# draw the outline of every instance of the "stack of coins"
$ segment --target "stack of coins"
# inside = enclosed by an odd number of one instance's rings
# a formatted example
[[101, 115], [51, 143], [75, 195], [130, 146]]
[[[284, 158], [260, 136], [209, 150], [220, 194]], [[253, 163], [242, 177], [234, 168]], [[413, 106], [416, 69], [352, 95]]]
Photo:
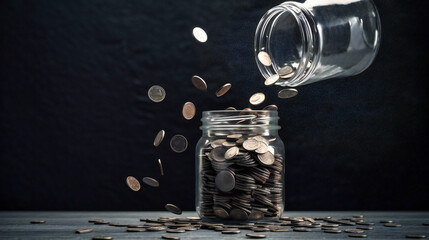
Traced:
[[[199, 187], [200, 199], [198, 209], [200, 216], [210, 219], [256, 220], [279, 217], [283, 207], [283, 157], [276, 149], [273, 142], [277, 140], [267, 133], [255, 130], [230, 130], [210, 134], [199, 155], [200, 169], [200, 180]], [[251, 125], [263, 121], [262, 117], [253, 114], [245, 115], [240, 111], [236, 111], [242, 114], [236, 116], [229, 116], [224, 119], [231, 123], [235, 121], [241, 125], [246, 124]]]

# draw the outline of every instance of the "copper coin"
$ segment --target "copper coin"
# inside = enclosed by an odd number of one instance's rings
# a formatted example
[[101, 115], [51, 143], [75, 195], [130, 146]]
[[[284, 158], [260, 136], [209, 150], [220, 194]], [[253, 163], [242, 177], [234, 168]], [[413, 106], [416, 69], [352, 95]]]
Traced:
[[198, 89], [203, 91], [207, 90], [207, 85], [206, 83], [201, 77], [194, 75], [191, 80], [192, 80], [193, 85]]
[[182, 114], [184, 118], [188, 120], [192, 119], [195, 115], [196, 111], [195, 105], [191, 102], [186, 102], [183, 106], [182, 110]]
[[264, 51], [260, 51], [257, 56], [257, 57], [259, 61], [260, 62], [265, 66], [270, 66], [272, 65], [272, 61], [268, 53]]
[[264, 83], [266, 86], [271, 85], [278, 81], [279, 79], [279, 75], [275, 74], [273, 75], [272, 75], [266, 79]]
[[265, 99], [265, 94], [261, 93], [256, 93], [254, 94], [250, 97], [249, 102], [253, 105], [258, 105], [262, 103]]
[[223, 96], [225, 94], [231, 89], [232, 85], [229, 83], [224, 84], [216, 93], [216, 96], [219, 97]]
[[139, 191], [141, 187], [140, 183], [139, 182], [136, 178], [132, 176], [129, 176], [126, 178], [126, 182], [129, 188], [134, 191]]
[[160, 130], [157, 134], [154, 140], [153, 145], [156, 147], [160, 145], [163, 140], [165, 135], [165, 131], [164, 130]]

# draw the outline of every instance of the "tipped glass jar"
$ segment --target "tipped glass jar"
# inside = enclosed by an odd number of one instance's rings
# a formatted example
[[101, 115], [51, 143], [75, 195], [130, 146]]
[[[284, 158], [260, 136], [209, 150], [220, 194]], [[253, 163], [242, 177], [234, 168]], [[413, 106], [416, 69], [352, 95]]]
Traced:
[[280, 217], [284, 207], [284, 194], [283, 190], [284, 176], [284, 145], [278, 134], [279, 128], [277, 111], [255, 110], [226, 110], [222, 111], [209, 111], [203, 112], [202, 129], [203, 134], [196, 147], [196, 211], [203, 220], [259, 221], [276, 219]]
[[255, 34], [255, 54], [258, 67], [264, 78], [270, 78], [267, 85], [272, 84], [294, 87], [336, 77], [345, 77], [359, 74], [371, 65], [379, 49], [381, 33], [380, 19], [376, 8], [372, 0], [308, 0], [302, 3], [290, 1], [285, 2], [267, 11], [260, 21]]

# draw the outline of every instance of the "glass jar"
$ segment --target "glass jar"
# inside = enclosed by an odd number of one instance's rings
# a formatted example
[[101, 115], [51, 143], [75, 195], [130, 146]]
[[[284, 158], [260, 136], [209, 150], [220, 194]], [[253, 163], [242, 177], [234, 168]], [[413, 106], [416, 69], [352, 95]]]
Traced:
[[278, 219], [284, 210], [284, 194], [283, 190], [284, 176], [284, 145], [278, 134], [279, 128], [277, 111], [259, 110], [225, 110], [221, 111], [207, 111], [203, 112], [201, 129], [203, 134], [196, 146], [196, 211], [203, 220], [240, 221], [256, 221]]
[[303, 3], [289, 1], [272, 8], [261, 18], [255, 34], [255, 53], [257, 65], [264, 78], [274, 77], [270, 84], [275, 81], [276, 85], [293, 87], [336, 77], [344, 77], [359, 74], [371, 65], [379, 49], [381, 33], [380, 19], [376, 8], [372, 0], [308, 0]]

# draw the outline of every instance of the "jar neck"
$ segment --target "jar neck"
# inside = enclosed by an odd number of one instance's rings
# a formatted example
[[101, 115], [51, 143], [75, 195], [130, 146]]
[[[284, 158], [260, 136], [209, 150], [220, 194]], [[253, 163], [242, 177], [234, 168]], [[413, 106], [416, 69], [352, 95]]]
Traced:
[[[319, 48], [320, 39], [315, 21], [310, 11], [306, 8], [304, 4], [296, 2], [285, 2], [267, 11], [261, 19], [256, 30], [255, 37], [255, 56], [258, 67], [262, 75], [266, 78], [278, 73], [280, 69], [286, 66], [291, 66], [294, 70], [294, 76], [285, 79], [281, 78], [275, 83], [276, 85], [293, 87], [305, 84], [315, 70], [320, 57]], [[257, 55], [261, 51], [266, 51], [271, 58], [272, 64], [267, 66], [258, 61]]]

